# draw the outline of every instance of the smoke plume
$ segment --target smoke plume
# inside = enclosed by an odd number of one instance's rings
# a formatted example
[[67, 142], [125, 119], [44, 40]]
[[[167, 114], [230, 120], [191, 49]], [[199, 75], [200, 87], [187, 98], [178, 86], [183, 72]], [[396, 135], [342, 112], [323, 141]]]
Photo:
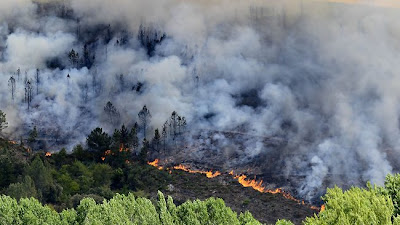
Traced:
[[[0, 102], [10, 126], [4, 131], [13, 138], [25, 137], [33, 126], [37, 126], [43, 137], [57, 136], [69, 150], [76, 144], [85, 142], [85, 136], [98, 125], [110, 132], [122, 123], [131, 126], [138, 118], [138, 112], [146, 104], [152, 115], [150, 127], [159, 129], [174, 110], [186, 117], [189, 125], [191, 152], [184, 153], [196, 160], [221, 160], [226, 170], [253, 163], [267, 173], [273, 168], [287, 178], [298, 176], [304, 177], [295, 184], [295, 191], [304, 198], [311, 199], [319, 196], [326, 187], [336, 183], [340, 185], [361, 185], [367, 180], [381, 185], [386, 174], [398, 171], [400, 128], [399, 122], [400, 82], [399, 70], [400, 32], [399, 15], [389, 2], [383, 7], [377, 7], [372, 4], [348, 4], [329, 2], [287, 0], [278, 2], [252, 0], [248, 1], [214, 0], [189, 1], [171, 0], [65, 0], [53, 1], [3, 0], [0, 5]], [[109, 100], [118, 110], [121, 118], [117, 125], [109, 123], [103, 109]], [[31, 81], [33, 98], [28, 106], [26, 98], [26, 81]], [[10, 77], [15, 79], [15, 93], [12, 99]], [[68, 57], [72, 49], [80, 56]], [[141, 41], [140, 34], [147, 36]]]

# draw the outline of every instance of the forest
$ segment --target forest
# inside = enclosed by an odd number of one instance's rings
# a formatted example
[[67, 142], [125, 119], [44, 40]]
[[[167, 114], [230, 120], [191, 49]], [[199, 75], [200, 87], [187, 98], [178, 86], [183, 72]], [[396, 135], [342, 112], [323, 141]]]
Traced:
[[[203, 200], [189, 200], [175, 204], [171, 196], [165, 198], [161, 191], [166, 191], [170, 182], [174, 179], [174, 175], [165, 170], [160, 170], [147, 164], [150, 144], [143, 144], [140, 153], [134, 157], [126, 147], [121, 150], [119, 146], [129, 146], [120, 142], [122, 133], [128, 133], [124, 127], [110, 136], [97, 127], [87, 138], [87, 148], [77, 145], [71, 154], [63, 149], [54, 153], [39, 151], [33, 151], [22, 143], [0, 139], [0, 194], [0, 224], [7, 224], [194, 224], [262, 224], [247, 211], [238, 213], [227, 207], [222, 199], [210, 198]], [[345, 191], [338, 187], [328, 189], [326, 195], [322, 197], [324, 204], [321, 211], [304, 219], [303, 224], [307, 225], [322, 224], [400, 224], [400, 197], [400, 174], [387, 176], [383, 187], [367, 184], [366, 188], [353, 187]], [[289, 225], [294, 223], [283, 219], [275, 222], [280, 225]], [[156, 198], [150, 193], [158, 193]]]
[[[400, 89], [399, 64], [400, 17], [398, 6], [371, 1], [243, 0], [232, 1], [214, 0], [201, 1], [195, 0], [0, 0], [0, 224], [307, 224], [400, 224], [400, 141]], [[200, 174], [174, 168], [193, 168]], [[207, 177], [204, 173], [216, 171], [216, 176]], [[240, 178], [254, 186], [240, 183]]]

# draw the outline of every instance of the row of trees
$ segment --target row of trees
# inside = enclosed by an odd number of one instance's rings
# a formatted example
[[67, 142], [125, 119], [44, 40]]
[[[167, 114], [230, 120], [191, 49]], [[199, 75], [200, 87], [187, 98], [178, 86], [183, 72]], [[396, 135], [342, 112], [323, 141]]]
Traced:
[[[173, 111], [169, 119], [165, 121], [161, 129], [157, 128], [155, 129], [152, 141], [150, 142], [152, 147], [157, 151], [161, 151], [161, 147], [165, 151], [167, 147], [170, 138], [174, 142], [176, 142], [177, 138], [183, 134], [186, 130], [187, 126], [186, 118], [180, 115], [175, 111]], [[138, 135], [140, 131], [143, 139], [143, 143], [146, 143], [147, 139], [147, 135], [152, 116], [150, 111], [145, 104], [142, 109], [138, 112], [139, 124], [135, 123], [131, 130], [131, 140], [122, 139], [121, 144], [133, 146], [135, 151], [140, 144], [138, 140]], [[107, 119], [111, 125], [115, 126], [120, 123], [120, 113], [112, 103], [108, 101], [105, 106], [104, 109]], [[121, 130], [115, 130], [115, 132], [119, 132], [124, 135], [126, 127], [123, 124]], [[98, 129], [96, 133], [101, 132]]]
[[48, 206], [41, 205], [35, 198], [16, 200], [7, 196], [0, 196], [0, 224], [6, 224], [83, 224], [112, 224], [117, 225], [122, 224], [164, 225], [185, 224], [190, 225], [194, 224], [245, 225], [262, 225], [248, 212], [238, 215], [227, 207], [222, 199], [217, 199], [211, 198], [204, 201], [197, 200], [186, 202], [176, 207], [171, 197], [165, 198], [163, 194], [159, 192], [157, 202], [153, 204], [149, 199], [136, 197], [132, 194], [124, 195], [117, 195], [108, 201], [98, 204], [93, 198], [86, 198], [82, 200], [76, 209], [66, 209], [59, 214]]
[[[27, 105], [28, 110], [30, 109], [34, 94], [34, 83], [35, 81], [36, 91], [36, 95], [40, 94], [39, 93], [40, 80], [40, 76], [39, 69], [36, 69], [35, 78], [35, 80], [31, 79], [28, 79], [27, 72], [25, 72], [25, 77], [23, 81], [24, 91], [24, 100], [23, 100]], [[17, 69], [15, 76], [17, 76], [17, 79], [14, 78], [14, 75], [11, 76], [8, 81], [8, 85], [10, 89], [11, 97], [12, 101], [16, 100], [15, 99], [17, 84], [18, 81], [20, 81], [20, 76], [21, 72], [20, 69]]]

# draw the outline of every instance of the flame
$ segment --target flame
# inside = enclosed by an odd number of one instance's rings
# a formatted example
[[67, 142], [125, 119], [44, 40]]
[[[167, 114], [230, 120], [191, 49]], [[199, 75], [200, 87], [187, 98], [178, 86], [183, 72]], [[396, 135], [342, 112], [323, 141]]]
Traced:
[[214, 178], [222, 174], [218, 171], [214, 172], [210, 171], [192, 170], [185, 166], [181, 164], [177, 166], [174, 166], [173, 169], [177, 170], [181, 170], [191, 173], [196, 173], [205, 174], [207, 178]]
[[157, 169], [161, 170], [164, 168], [161, 166], [159, 166], [159, 159], [155, 159], [154, 161], [150, 162], [147, 163], [147, 164], [157, 168]]
[[261, 180], [257, 181], [255, 177], [255, 179], [248, 179], [246, 175], [234, 175], [234, 174], [233, 170], [228, 173], [233, 176], [234, 179], [238, 180], [238, 181], [241, 185], [245, 187], [249, 187], [253, 188], [253, 189], [263, 193], [280, 194], [287, 199], [297, 202], [299, 204], [304, 205], [308, 205], [311, 209], [319, 211], [322, 210], [323, 207], [320, 208], [315, 206], [311, 206], [306, 203], [302, 200], [297, 199], [294, 197], [289, 193], [280, 188], [274, 189], [266, 189], [263, 185], [263, 180]]
[[325, 211], [325, 205], [323, 204], [320, 209], [320, 213], [324, 211]]
[[112, 151], [110, 150], [106, 150], [104, 154], [104, 155], [108, 156], [106, 155], [111, 155], [112, 153]]
[[16, 141], [11, 140], [7, 142], [11, 143], [9, 144], [14, 144], [15, 145], [19, 143]]
[[46, 152], [45, 155], [47, 157], [51, 157], [52, 155], [52, 153], [48, 152]]
[[101, 160], [104, 161], [105, 159], [105, 157], [101, 157]]
[[120, 145], [119, 152], [123, 152], [124, 151], [128, 152], [130, 149], [129, 148], [125, 148], [124, 144], [122, 142]]
[[[287, 199], [294, 201], [302, 205], [306, 205], [312, 209], [321, 212], [325, 209], [324, 205], [320, 207], [312, 206], [306, 203], [302, 200], [297, 199], [287, 192], [280, 188], [272, 189], [268, 189], [263, 186], [263, 180], [256, 181], [256, 178], [250, 179], [244, 174], [239, 175], [235, 174], [233, 170], [228, 173], [242, 185], [242, 186], [246, 187], [250, 187], [262, 193], [280, 194]], [[213, 178], [221, 175], [221, 172], [217, 171], [216, 172], [210, 171], [193, 170], [186, 166], [179, 164], [179, 165], [172, 167], [172, 169], [186, 171], [184, 172], [205, 174], [209, 178]], [[164, 168], [161, 166], [159, 166], [159, 159], [155, 159], [154, 161], [148, 163], [148, 165], [154, 166], [160, 170]], [[167, 169], [171, 175], [172, 171], [168, 168]]]

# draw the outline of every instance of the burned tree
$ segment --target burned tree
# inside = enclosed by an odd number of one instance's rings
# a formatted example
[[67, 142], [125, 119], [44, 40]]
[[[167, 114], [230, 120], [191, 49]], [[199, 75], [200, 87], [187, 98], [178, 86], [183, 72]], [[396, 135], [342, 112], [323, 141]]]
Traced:
[[178, 134], [178, 123], [179, 125], [178, 120], [179, 116], [178, 115], [176, 112], [177, 111], [173, 111], [171, 115], [170, 122], [170, 126], [171, 130], [170, 128], [171, 135], [173, 139], [174, 141], [175, 139]]
[[130, 144], [135, 151], [138, 148], [139, 144], [139, 140], [137, 134], [138, 129], [138, 125], [139, 124], [135, 123], [131, 130], [129, 134], [129, 139], [131, 143]]
[[73, 49], [68, 53], [68, 57], [70, 61], [72, 66], [75, 67], [79, 66], [78, 65], [79, 59], [79, 53], [77, 52]]
[[20, 80], [20, 75], [21, 71], [20, 68], [18, 68], [16, 74], [17, 74], [17, 78], [19, 82]]
[[11, 92], [12, 100], [14, 100], [16, 86], [16, 82], [13, 76], [11, 76], [8, 82], [8, 84], [10, 88]]
[[38, 95], [39, 91], [39, 82], [40, 84], [39, 75], [39, 69], [36, 69], [36, 95]]
[[120, 113], [118, 111], [110, 101], [109, 100], [106, 104], [106, 107], [105, 105], [104, 110], [107, 116], [110, 123], [111, 124], [114, 126], [116, 126], [119, 122], [120, 117]]
[[85, 104], [88, 102], [89, 88], [89, 86], [86, 82], [82, 89], [82, 94], [83, 100]]
[[187, 125], [186, 118], [184, 117], [182, 117], [181, 124], [180, 123], [181, 132], [185, 132], [186, 130]]
[[148, 56], [153, 56], [156, 46], [162, 42], [166, 37], [166, 34], [156, 30], [156, 29], [150, 27], [146, 28], [141, 24], [139, 28], [138, 35], [138, 39], [141, 44], [146, 50]]
[[160, 133], [158, 128], [156, 129], [155, 129], [153, 141], [153, 146], [156, 151], [159, 151], [159, 147], [161, 140], [161, 138]]
[[32, 85], [30, 80], [27, 80], [25, 84], [25, 102], [27, 103], [28, 109], [28, 110], [30, 109], [30, 105], [32, 101], [33, 95], [33, 90]]
[[94, 55], [90, 54], [89, 48], [88, 44], [84, 44], [83, 51], [83, 57], [82, 62], [84, 67], [85, 65], [89, 70], [92, 67], [95, 57]]
[[163, 126], [162, 129], [162, 138], [164, 151], [165, 153], [166, 148], [166, 144], [167, 138], [168, 132], [167, 134], [168, 121], [166, 121]]
[[36, 126], [34, 126], [34, 128], [30, 131], [29, 135], [28, 140], [27, 139], [29, 145], [32, 150], [34, 150], [35, 145], [37, 148], [37, 142], [38, 132]]
[[176, 111], [173, 111], [171, 115], [169, 124], [170, 130], [170, 135], [171, 135], [173, 140], [174, 140], [178, 137], [177, 136], [181, 135], [184, 131], [186, 127], [186, 121], [185, 117], [180, 117]]
[[144, 107], [142, 109], [138, 114], [138, 116], [141, 121], [143, 128], [143, 134], [144, 138], [146, 138], [146, 134], [147, 128], [148, 123], [151, 117], [150, 111], [147, 108], [145, 104]]

